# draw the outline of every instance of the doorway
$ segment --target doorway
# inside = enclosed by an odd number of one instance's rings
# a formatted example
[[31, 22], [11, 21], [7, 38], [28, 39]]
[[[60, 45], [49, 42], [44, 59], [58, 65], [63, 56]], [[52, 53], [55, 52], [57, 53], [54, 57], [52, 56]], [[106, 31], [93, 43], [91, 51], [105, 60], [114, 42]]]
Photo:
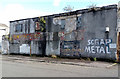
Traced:
[[117, 61], [120, 62], [120, 32], [118, 32], [117, 35], [117, 54], [116, 52]]

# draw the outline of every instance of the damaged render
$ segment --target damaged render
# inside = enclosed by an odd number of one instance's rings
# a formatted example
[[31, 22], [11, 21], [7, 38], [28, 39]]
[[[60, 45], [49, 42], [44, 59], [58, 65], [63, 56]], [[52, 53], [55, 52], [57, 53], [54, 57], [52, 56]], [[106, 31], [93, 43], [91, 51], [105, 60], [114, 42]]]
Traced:
[[[10, 21], [10, 30], [9, 53], [20, 54], [33, 54], [45, 56], [53, 55], [57, 55], [63, 57], [76, 57], [74, 58], [81, 57], [90, 57], [103, 58], [116, 60], [116, 50], [117, 30], [116, 32], [117, 24], [117, 5], [109, 5], [111, 6], [98, 7], [89, 9], [77, 10], [72, 12], [57, 14], [45, 16], [38, 17], [32, 18], [22, 19], [20, 20]], [[109, 30], [105, 30], [108, 26]]]

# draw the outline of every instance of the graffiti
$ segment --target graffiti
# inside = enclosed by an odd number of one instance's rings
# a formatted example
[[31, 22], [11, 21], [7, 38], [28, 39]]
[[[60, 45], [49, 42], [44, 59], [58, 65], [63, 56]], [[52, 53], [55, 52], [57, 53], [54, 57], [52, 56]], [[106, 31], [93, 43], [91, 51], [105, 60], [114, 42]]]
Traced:
[[58, 35], [60, 38], [60, 40], [64, 40], [64, 32], [59, 32]]
[[[82, 30], [75, 30], [68, 33], [63, 32], [59, 32], [58, 36], [60, 37], [60, 40], [68, 40], [73, 39], [71, 40], [84, 40], [84, 34], [85, 30], [84, 29]], [[69, 38], [71, 39], [67, 38], [66, 36], [71, 36], [72, 32], [73, 33], [72, 37]], [[74, 39], [71, 38], [73, 37]], [[66, 38], [67, 39], [65, 39], [65, 38]]]
[[36, 30], [40, 30], [39, 24], [40, 26], [39, 22], [36, 22]]
[[79, 52], [82, 50], [80, 49], [76, 49], [72, 48], [74, 49], [65, 49], [61, 51], [64, 52], [71, 52], [69, 51]]
[[61, 25], [61, 19], [57, 18], [53, 18], [53, 24], [57, 25]]
[[12, 38], [15, 40], [43, 40], [43, 33], [38, 33], [34, 34], [23, 34], [19, 35], [21, 34], [17, 35], [12, 35]]
[[79, 57], [81, 56], [80, 52], [84, 51], [81, 49], [80, 50], [79, 41], [62, 41], [61, 44], [61, 48], [60, 46], [61, 50], [59, 51], [61, 51], [61, 55], [64, 56], [72, 56], [70, 57], [74, 56]]
[[109, 44], [113, 42], [112, 41], [111, 39], [91, 39], [93, 40], [88, 40], [88, 44], [86, 45], [89, 45], [85, 47], [85, 52], [92, 53], [109, 53], [107, 54], [111, 53], [109, 50]]
[[76, 30], [76, 18], [68, 18], [67, 20], [66, 18], [65, 30], [67, 33], [72, 31], [75, 30]]
[[38, 21], [36, 23], [36, 30], [39, 31], [43, 32], [45, 29], [46, 22], [44, 17], [39, 17]]
[[60, 37], [60, 40], [72, 41], [73, 40], [83, 40], [84, 38], [84, 30], [85, 32], [84, 28], [77, 29], [77, 27], [76, 29], [77, 25], [81, 25], [81, 16], [80, 14], [77, 18], [75, 17], [69, 17], [65, 18], [67, 17], [61, 18], [53, 18], [53, 24], [56, 25], [61, 25], [61, 29], [65, 31], [59, 32], [58, 36]]

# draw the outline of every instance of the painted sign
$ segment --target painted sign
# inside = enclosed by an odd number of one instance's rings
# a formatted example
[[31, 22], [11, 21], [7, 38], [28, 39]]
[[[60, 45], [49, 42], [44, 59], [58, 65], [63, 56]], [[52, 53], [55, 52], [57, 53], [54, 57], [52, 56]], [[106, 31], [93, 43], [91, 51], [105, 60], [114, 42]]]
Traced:
[[82, 56], [81, 55], [80, 52], [82, 51], [79, 46], [79, 42], [77, 41], [62, 41], [61, 44], [61, 56], [66, 56], [75, 57], [73, 56], [78, 57]]
[[41, 32], [42, 33], [30, 34], [20, 34], [12, 35], [13, 40], [43, 40], [43, 33]]
[[90, 53], [109, 53], [107, 54], [111, 53], [109, 50], [109, 44], [113, 43], [112, 42], [112, 40], [110, 39], [90, 39], [92, 40], [88, 40], [88, 43], [86, 47], [85, 48], [85, 52]]
[[109, 44], [109, 47], [112, 48], [116, 48], [116, 44], [114, 42], [113, 44]]

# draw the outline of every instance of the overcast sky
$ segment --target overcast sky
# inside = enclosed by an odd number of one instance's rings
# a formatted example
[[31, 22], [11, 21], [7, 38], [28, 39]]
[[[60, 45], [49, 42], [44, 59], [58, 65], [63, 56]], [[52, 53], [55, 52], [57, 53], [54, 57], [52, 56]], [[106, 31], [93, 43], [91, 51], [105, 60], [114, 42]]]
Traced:
[[75, 8], [73, 9], [75, 10], [87, 8], [89, 5], [93, 4], [96, 4], [98, 6], [104, 6], [114, 4], [118, 4], [118, 3], [120, 0], [0, 0], [0, 23], [3, 23], [9, 26], [9, 21], [17, 20], [19, 19], [30, 18], [40, 16], [52, 14], [65, 12], [63, 10], [63, 9], [66, 5], [70, 5]]

